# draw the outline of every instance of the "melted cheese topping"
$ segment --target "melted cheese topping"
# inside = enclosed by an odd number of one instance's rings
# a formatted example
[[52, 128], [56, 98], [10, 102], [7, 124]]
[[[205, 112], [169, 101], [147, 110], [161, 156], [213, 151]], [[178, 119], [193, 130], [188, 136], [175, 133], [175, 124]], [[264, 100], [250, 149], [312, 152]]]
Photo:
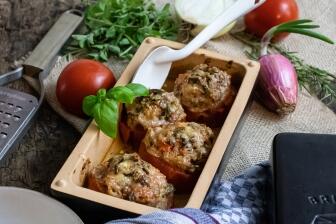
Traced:
[[178, 123], [166, 125], [161, 127], [151, 128], [148, 130], [144, 140], [147, 152], [155, 156], [163, 159], [170, 164], [190, 173], [200, 170], [211, 150], [213, 143], [214, 135], [211, 129], [204, 125], [192, 122], [178, 122]]
[[151, 90], [149, 96], [136, 98], [133, 104], [126, 106], [127, 114], [127, 125], [132, 128], [136, 128], [139, 124], [146, 129], [150, 127], [154, 127], [185, 120], [186, 116], [178, 98], [175, 97], [174, 93], [169, 93], [162, 90]]
[[116, 155], [107, 162], [95, 168], [92, 173], [99, 182], [106, 186], [107, 192], [110, 195], [121, 198], [164, 209], [168, 208], [173, 194], [174, 188], [171, 184], [167, 183], [166, 178], [161, 172], [150, 164], [140, 158], [135, 152], [131, 154]]
[[231, 76], [225, 72], [216, 67], [211, 67], [206, 64], [201, 64], [196, 66], [191, 70], [189, 70], [185, 73], [179, 75], [175, 82], [175, 87], [174, 91], [176, 96], [180, 99], [182, 105], [192, 112], [203, 112], [208, 110], [212, 110], [217, 108], [224, 104], [226, 100], [231, 100], [232, 96], [234, 92], [231, 86]]

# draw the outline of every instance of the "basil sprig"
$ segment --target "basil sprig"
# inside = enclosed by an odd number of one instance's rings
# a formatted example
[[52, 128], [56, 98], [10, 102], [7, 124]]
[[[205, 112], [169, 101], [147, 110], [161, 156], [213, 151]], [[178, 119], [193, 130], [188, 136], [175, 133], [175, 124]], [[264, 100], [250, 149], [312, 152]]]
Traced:
[[133, 103], [134, 99], [139, 96], [146, 96], [149, 94], [149, 90], [144, 86], [140, 84], [131, 83], [125, 86], [117, 86], [112, 88], [107, 91], [103, 89], [98, 90], [96, 95], [90, 95], [85, 97], [82, 104], [82, 108], [85, 114], [91, 117], [93, 117], [98, 126], [104, 133], [110, 137], [115, 138], [117, 135], [118, 130], [119, 110], [118, 103], [122, 103], [129, 104]]

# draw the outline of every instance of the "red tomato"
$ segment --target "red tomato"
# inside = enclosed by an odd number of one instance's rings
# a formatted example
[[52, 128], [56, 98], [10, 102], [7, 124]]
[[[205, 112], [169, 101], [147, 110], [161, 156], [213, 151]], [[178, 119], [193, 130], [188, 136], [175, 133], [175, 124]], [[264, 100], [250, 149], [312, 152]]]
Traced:
[[130, 128], [124, 120], [121, 120], [119, 123], [119, 128], [121, 137], [124, 142], [131, 144], [134, 148], [135, 150], [139, 150], [138, 149], [142, 140], [145, 136], [147, 131], [141, 126], [140, 125], [134, 130]]
[[228, 107], [224, 105], [214, 110], [208, 110], [204, 112], [192, 112], [185, 108], [185, 111], [187, 115], [187, 121], [200, 123], [205, 124], [210, 127], [216, 128], [217, 127], [221, 127], [225, 120], [230, 109], [232, 103], [230, 103]]
[[184, 192], [191, 190], [194, 186], [197, 180], [198, 175], [196, 174], [191, 174], [187, 173], [183, 170], [177, 167], [174, 167], [164, 160], [158, 157], [156, 157], [147, 152], [146, 147], [144, 143], [141, 143], [139, 150], [139, 154], [141, 158], [149, 163], [158, 169], [166, 176], [168, 182], [172, 184], [173, 184], [177, 191]]
[[[257, 36], [261, 38], [269, 29], [284, 22], [286, 22], [298, 19], [298, 8], [297, 4], [295, 0], [266, 0], [266, 2], [256, 9], [249, 13], [244, 17], [246, 28], [248, 32]], [[277, 35], [273, 39], [273, 41], [278, 41], [284, 39], [289, 33], [282, 33]]]
[[115, 84], [116, 80], [111, 70], [103, 64], [99, 62], [93, 60], [85, 59], [80, 59], [72, 62], [64, 68], [57, 82], [56, 93], [58, 99], [61, 104], [65, 110], [73, 114], [78, 116], [85, 117], [85, 116], [82, 110], [82, 102], [84, 97], [90, 95], [95, 95], [97, 91], [101, 88], [109, 89]]
[[87, 178], [87, 187], [92, 190], [104, 193], [107, 191], [106, 186], [105, 186], [101, 183], [99, 183], [99, 182], [94, 176], [90, 175]]

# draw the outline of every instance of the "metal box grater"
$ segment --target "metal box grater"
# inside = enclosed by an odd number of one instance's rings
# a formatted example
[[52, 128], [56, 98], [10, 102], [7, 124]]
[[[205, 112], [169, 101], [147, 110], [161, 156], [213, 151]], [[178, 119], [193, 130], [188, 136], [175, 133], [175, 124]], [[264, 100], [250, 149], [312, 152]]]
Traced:
[[13, 143], [15, 139], [14, 137], [20, 134], [23, 130], [26, 125], [31, 119], [38, 105], [38, 101], [36, 97], [29, 94], [11, 89], [4, 87], [0, 87], [0, 160], [1, 160]]
[[23, 62], [22, 66], [14, 70], [1, 75], [0, 76], [0, 85], [4, 85], [10, 82], [21, 78], [23, 75], [31, 77], [38, 77], [39, 89], [40, 91], [39, 98], [26, 93], [4, 87], [0, 87], [0, 162], [5, 156], [5, 155], [12, 147], [24, 134], [42, 102], [44, 97], [44, 91], [43, 80], [49, 73], [61, 48], [79, 25], [80, 25], [83, 19], [82, 12], [74, 9], [64, 12], [38, 45], [35, 48], [28, 58]]

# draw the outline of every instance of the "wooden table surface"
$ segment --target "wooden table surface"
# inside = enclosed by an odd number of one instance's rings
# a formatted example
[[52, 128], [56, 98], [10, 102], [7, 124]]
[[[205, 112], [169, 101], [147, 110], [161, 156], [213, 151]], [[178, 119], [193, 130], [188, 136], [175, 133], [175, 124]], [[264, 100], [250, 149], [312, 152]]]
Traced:
[[[80, 138], [80, 134], [71, 126], [51, 109], [46, 102], [41, 108], [36, 119], [25, 136], [8, 157], [0, 163], [0, 185], [22, 187], [31, 189], [50, 194], [50, 184], [53, 179], [72, 150]], [[81, 0], [24, 0], [20, 1], [0, 0], [0, 74], [10, 70], [14, 62], [32, 50], [57, 19], [62, 12], [77, 5]], [[32, 90], [22, 79], [10, 84], [10, 87], [26, 91], [27, 92], [32, 92]]]

